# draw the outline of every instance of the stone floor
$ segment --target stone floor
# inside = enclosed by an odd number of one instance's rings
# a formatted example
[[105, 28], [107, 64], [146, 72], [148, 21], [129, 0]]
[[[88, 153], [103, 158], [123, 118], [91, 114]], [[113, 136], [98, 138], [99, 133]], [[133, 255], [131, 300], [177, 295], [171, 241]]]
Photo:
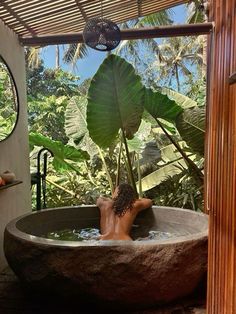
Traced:
[[[99, 309], [89, 309], [85, 306], [83, 308], [75, 303], [73, 306], [60, 300], [51, 300], [45, 299], [38, 295], [33, 294], [24, 288], [11, 270], [7, 267], [0, 275], [0, 314], [69, 314], [104, 313], [114, 313], [117, 311], [111, 310], [106, 311]], [[185, 299], [164, 307], [159, 308], [135, 311], [123, 311], [118, 313], [126, 314], [130, 313], [137, 314], [206, 314], [205, 305], [205, 293], [203, 293], [202, 289], [197, 291], [194, 295]]]

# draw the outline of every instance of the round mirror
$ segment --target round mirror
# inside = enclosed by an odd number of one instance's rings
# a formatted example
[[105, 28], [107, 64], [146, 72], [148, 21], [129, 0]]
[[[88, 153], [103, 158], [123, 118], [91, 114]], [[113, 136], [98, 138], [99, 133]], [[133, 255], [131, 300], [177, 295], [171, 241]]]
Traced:
[[15, 82], [9, 68], [3, 58], [0, 55], [0, 141], [6, 139], [13, 131], [16, 125], [18, 117], [18, 97]]

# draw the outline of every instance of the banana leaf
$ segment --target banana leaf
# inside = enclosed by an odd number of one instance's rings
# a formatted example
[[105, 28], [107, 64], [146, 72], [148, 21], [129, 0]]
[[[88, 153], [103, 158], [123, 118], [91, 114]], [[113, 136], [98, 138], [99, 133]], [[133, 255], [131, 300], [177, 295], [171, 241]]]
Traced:
[[[157, 165], [164, 165], [168, 163], [178, 159], [182, 157], [180, 153], [177, 150], [173, 144], [169, 144], [161, 149], [160, 150], [161, 161], [157, 163], [159, 164]], [[182, 150], [184, 147], [184, 142], [182, 141], [180, 142], [178, 142], [178, 143]], [[190, 155], [190, 153], [186, 154], [189, 155]]]
[[[159, 185], [170, 177], [174, 177], [173, 176], [182, 172], [182, 168], [187, 168], [186, 164], [184, 160], [180, 158], [179, 160], [176, 160], [170, 163], [163, 166], [159, 169], [146, 176], [141, 180], [142, 188], [143, 192], [147, 191]], [[138, 183], [135, 184], [138, 186]]]
[[[183, 169], [187, 169], [187, 165], [181, 155], [178, 151], [173, 144], [171, 144], [166, 146], [159, 150], [159, 153], [161, 157], [161, 160], [157, 162], [157, 164], [160, 168], [156, 170], [150, 174], [142, 178], [141, 182], [143, 191], [146, 191], [154, 187], [159, 185], [170, 177], [172, 177], [177, 174], [181, 173]], [[194, 154], [193, 156], [192, 152], [188, 152], [186, 153], [191, 160], [194, 159]], [[185, 142], [183, 141], [178, 142], [178, 143], [181, 148], [184, 149]]]
[[176, 126], [182, 138], [193, 151], [197, 153], [201, 156], [204, 156], [204, 147], [205, 125], [205, 108], [201, 107], [195, 107], [193, 108], [185, 109], [184, 112], [179, 115], [176, 120]]

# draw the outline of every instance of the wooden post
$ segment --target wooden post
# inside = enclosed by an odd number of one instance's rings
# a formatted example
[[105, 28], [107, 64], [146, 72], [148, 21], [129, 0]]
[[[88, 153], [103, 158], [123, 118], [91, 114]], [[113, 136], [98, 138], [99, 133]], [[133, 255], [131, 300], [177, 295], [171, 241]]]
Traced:
[[206, 209], [209, 213], [210, 222], [209, 231], [208, 286], [207, 309], [208, 314], [236, 314], [236, 84], [232, 84], [232, 76], [236, 69], [236, 0], [211, 0], [209, 9], [210, 16], [210, 20], [215, 22], [215, 31], [212, 38], [212, 45], [211, 49], [212, 53], [211, 68], [209, 82], [209, 102], [207, 120], [207, 142], [206, 179]]

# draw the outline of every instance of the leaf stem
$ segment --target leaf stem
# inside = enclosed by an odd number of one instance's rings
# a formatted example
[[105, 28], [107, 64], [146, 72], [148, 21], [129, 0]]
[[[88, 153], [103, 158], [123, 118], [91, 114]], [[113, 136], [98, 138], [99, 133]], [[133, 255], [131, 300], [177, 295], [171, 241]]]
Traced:
[[112, 193], [114, 192], [114, 188], [111, 176], [110, 175], [106, 162], [102, 152], [99, 146], [97, 146], [98, 151], [101, 159], [103, 163], [104, 168], [107, 176], [107, 180], [108, 180], [110, 186], [111, 192]]
[[116, 182], [116, 187], [119, 185], [120, 181], [120, 167], [121, 157], [122, 145], [123, 145], [122, 141], [120, 141], [119, 154], [118, 153], [117, 167]]
[[140, 166], [139, 153], [137, 153], [137, 165], [138, 181], [139, 191], [139, 195], [140, 197], [144, 196], [141, 194], [143, 194], [142, 191], [142, 186], [141, 175]]
[[203, 185], [203, 175], [201, 171], [195, 164], [186, 154], [179, 145], [179, 144], [175, 142], [175, 141], [172, 137], [165, 129], [160, 121], [156, 118], [155, 119], [157, 123], [160, 127], [167, 137], [176, 148], [182, 156], [186, 162], [196, 175], [197, 176], [195, 176], [197, 180], [200, 185]]
[[132, 169], [132, 167], [130, 157], [127, 143], [125, 135], [123, 128], [121, 128], [122, 132], [122, 136], [125, 148], [127, 160], [128, 169], [127, 169], [129, 173], [131, 179], [131, 183], [135, 192], [137, 197], [138, 197], [138, 194], [135, 181], [134, 176]]
[[46, 177], [46, 181], [51, 184], [63, 191], [69, 194], [75, 198], [79, 199], [78, 195], [69, 190], [68, 190], [60, 185], [49, 179], [47, 178], [49, 177]]

